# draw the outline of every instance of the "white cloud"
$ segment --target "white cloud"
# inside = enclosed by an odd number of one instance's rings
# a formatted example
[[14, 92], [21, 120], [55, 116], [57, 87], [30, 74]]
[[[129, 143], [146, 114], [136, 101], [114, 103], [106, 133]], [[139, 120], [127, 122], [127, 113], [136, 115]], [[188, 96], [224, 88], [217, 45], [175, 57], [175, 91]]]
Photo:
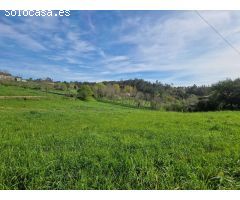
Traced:
[[130, 59], [126, 56], [110, 56], [112, 57], [105, 58], [103, 62], [104, 62], [104, 64], [115, 62], [117, 62], [126, 61]]
[[[129, 61], [133, 59], [139, 64], [132, 64], [128, 62], [121, 62], [118, 66], [118, 73], [137, 72], [156, 72], [173, 71], [173, 73], [165, 80], [179, 84], [192, 84], [193, 82], [204, 83], [211, 83], [226, 77], [234, 78], [240, 75], [240, 55], [238, 55], [193, 11], [186, 12], [178, 12], [178, 14], [170, 15], [166, 18], [155, 19], [149, 18], [140, 20], [140, 24], [138, 19], [134, 21], [139, 23], [136, 29], [135, 23], [133, 30], [127, 18], [124, 28], [130, 30], [128, 34], [124, 34], [118, 42], [135, 45], [135, 49], [129, 57]], [[201, 11], [200, 13], [215, 27], [230, 40], [234, 42], [234, 46], [240, 48], [240, 45], [236, 45], [240, 42], [240, 37], [236, 34], [240, 31], [238, 27], [240, 26], [240, 13], [229, 11]], [[183, 78], [188, 76], [193, 76], [187, 81]]]
[[[159, 81], [181, 85], [197, 83], [200, 84], [209, 84], [228, 77], [235, 78], [240, 75], [240, 56], [232, 49], [193, 11], [179, 11], [171, 12], [166, 15], [155, 15], [149, 11], [142, 15], [133, 15], [129, 14], [121, 16], [122, 22], [117, 21], [114, 27], [109, 25], [108, 34], [109, 38], [108, 42], [100, 40], [97, 33], [101, 34], [98, 26], [90, 14], [86, 18], [87, 31], [67, 18], [50, 17], [30, 18], [21, 18], [18, 23], [5, 19], [0, 24], [0, 38], [8, 38], [18, 43], [21, 47], [30, 50], [41, 51], [41, 55], [45, 60], [45, 64], [37, 61], [25, 62], [20, 63], [29, 67], [21, 69], [14, 67], [13, 62], [10, 66], [15, 70], [33, 74], [35, 73], [39, 76], [46, 75], [51, 73], [57, 78], [69, 80], [88, 80], [99, 80], [110, 79], [113, 77], [134, 73], [152, 73], [151, 77], [158, 79], [158, 74], [163, 73], [169, 73], [168, 78], [161, 78]], [[201, 14], [229, 41], [240, 50], [240, 15], [239, 11], [200, 11]], [[123, 46], [130, 46], [122, 51], [118, 49], [118, 45]], [[66, 65], [73, 65], [77, 68], [72, 69]], [[47, 61], [55, 63], [47, 65]], [[87, 73], [86, 69], [91, 69]]]
[[86, 52], [95, 51], [96, 49], [92, 44], [86, 41], [80, 39], [80, 34], [78, 33], [69, 31], [67, 34], [67, 38], [70, 44], [69, 43], [70, 47], [71, 48], [77, 52]]
[[34, 51], [37, 51], [46, 50], [46, 49], [42, 44], [35, 40], [31, 37], [28, 35], [24, 33], [19, 32], [13, 28], [13, 27], [3, 23], [0, 23], [0, 37], [3, 37], [12, 39], [19, 43], [21, 46], [26, 47]]

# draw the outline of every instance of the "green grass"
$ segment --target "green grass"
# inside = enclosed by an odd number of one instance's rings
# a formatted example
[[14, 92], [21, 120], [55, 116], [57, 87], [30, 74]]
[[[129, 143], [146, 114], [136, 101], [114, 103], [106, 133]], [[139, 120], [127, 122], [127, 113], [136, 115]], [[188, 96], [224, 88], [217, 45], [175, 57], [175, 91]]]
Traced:
[[163, 112], [130, 108], [93, 101], [85, 102], [68, 98], [64, 98], [56, 95], [43, 100], [0, 100], [0, 189], [240, 189], [240, 112], [179, 113], [173, 112]]
[[26, 95], [31, 96], [43, 96], [47, 94], [39, 90], [35, 90], [23, 88], [15, 86], [5, 86], [0, 84], [0, 96], [28, 96]]

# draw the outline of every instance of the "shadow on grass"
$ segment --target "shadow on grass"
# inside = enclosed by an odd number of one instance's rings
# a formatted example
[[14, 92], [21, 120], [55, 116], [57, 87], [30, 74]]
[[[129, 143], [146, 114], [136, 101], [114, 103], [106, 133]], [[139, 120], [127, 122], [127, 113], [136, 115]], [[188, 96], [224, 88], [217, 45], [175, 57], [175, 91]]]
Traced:
[[129, 108], [137, 109], [150, 110], [154, 110], [152, 108], [144, 106], [138, 106], [140, 107], [137, 106], [126, 104], [121, 103], [107, 100], [99, 99], [95, 99], [100, 102], [107, 103], [114, 105], [116, 105]]

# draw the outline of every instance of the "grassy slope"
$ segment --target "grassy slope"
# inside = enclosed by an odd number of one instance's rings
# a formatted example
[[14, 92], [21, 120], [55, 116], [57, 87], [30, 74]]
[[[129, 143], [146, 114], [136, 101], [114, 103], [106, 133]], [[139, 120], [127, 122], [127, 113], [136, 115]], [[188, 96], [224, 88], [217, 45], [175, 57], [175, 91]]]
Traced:
[[0, 189], [240, 189], [240, 112], [183, 113], [165, 112], [132, 109], [104, 103], [94, 102], [85, 102], [57, 97], [41, 100], [0, 100]]
[[37, 90], [27, 89], [15, 86], [4, 86], [0, 84], [0, 96], [44, 96], [45, 94], [45, 93], [39, 90]]

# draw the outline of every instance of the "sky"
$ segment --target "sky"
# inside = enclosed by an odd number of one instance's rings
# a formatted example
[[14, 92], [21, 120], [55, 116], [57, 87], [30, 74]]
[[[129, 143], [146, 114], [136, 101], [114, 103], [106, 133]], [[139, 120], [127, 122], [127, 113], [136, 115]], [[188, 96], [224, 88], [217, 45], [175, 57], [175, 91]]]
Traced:
[[[50, 77], [55, 80], [68, 81], [85, 81], [98, 82], [106, 80], [120, 80], [140, 78], [153, 82], [157, 80], [163, 83], [178, 85], [208, 85], [227, 78], [240, 78], [240, 54], [232, 48], [208, 25], [193, 11], [72, 11], [68, 17], [6, 17], [1, 10], [0, 17], [0, 69], [25, 78], [43, 78]], [[204, 18], [229, 42], [240, 51], [240, 11], [199, 11]]]

